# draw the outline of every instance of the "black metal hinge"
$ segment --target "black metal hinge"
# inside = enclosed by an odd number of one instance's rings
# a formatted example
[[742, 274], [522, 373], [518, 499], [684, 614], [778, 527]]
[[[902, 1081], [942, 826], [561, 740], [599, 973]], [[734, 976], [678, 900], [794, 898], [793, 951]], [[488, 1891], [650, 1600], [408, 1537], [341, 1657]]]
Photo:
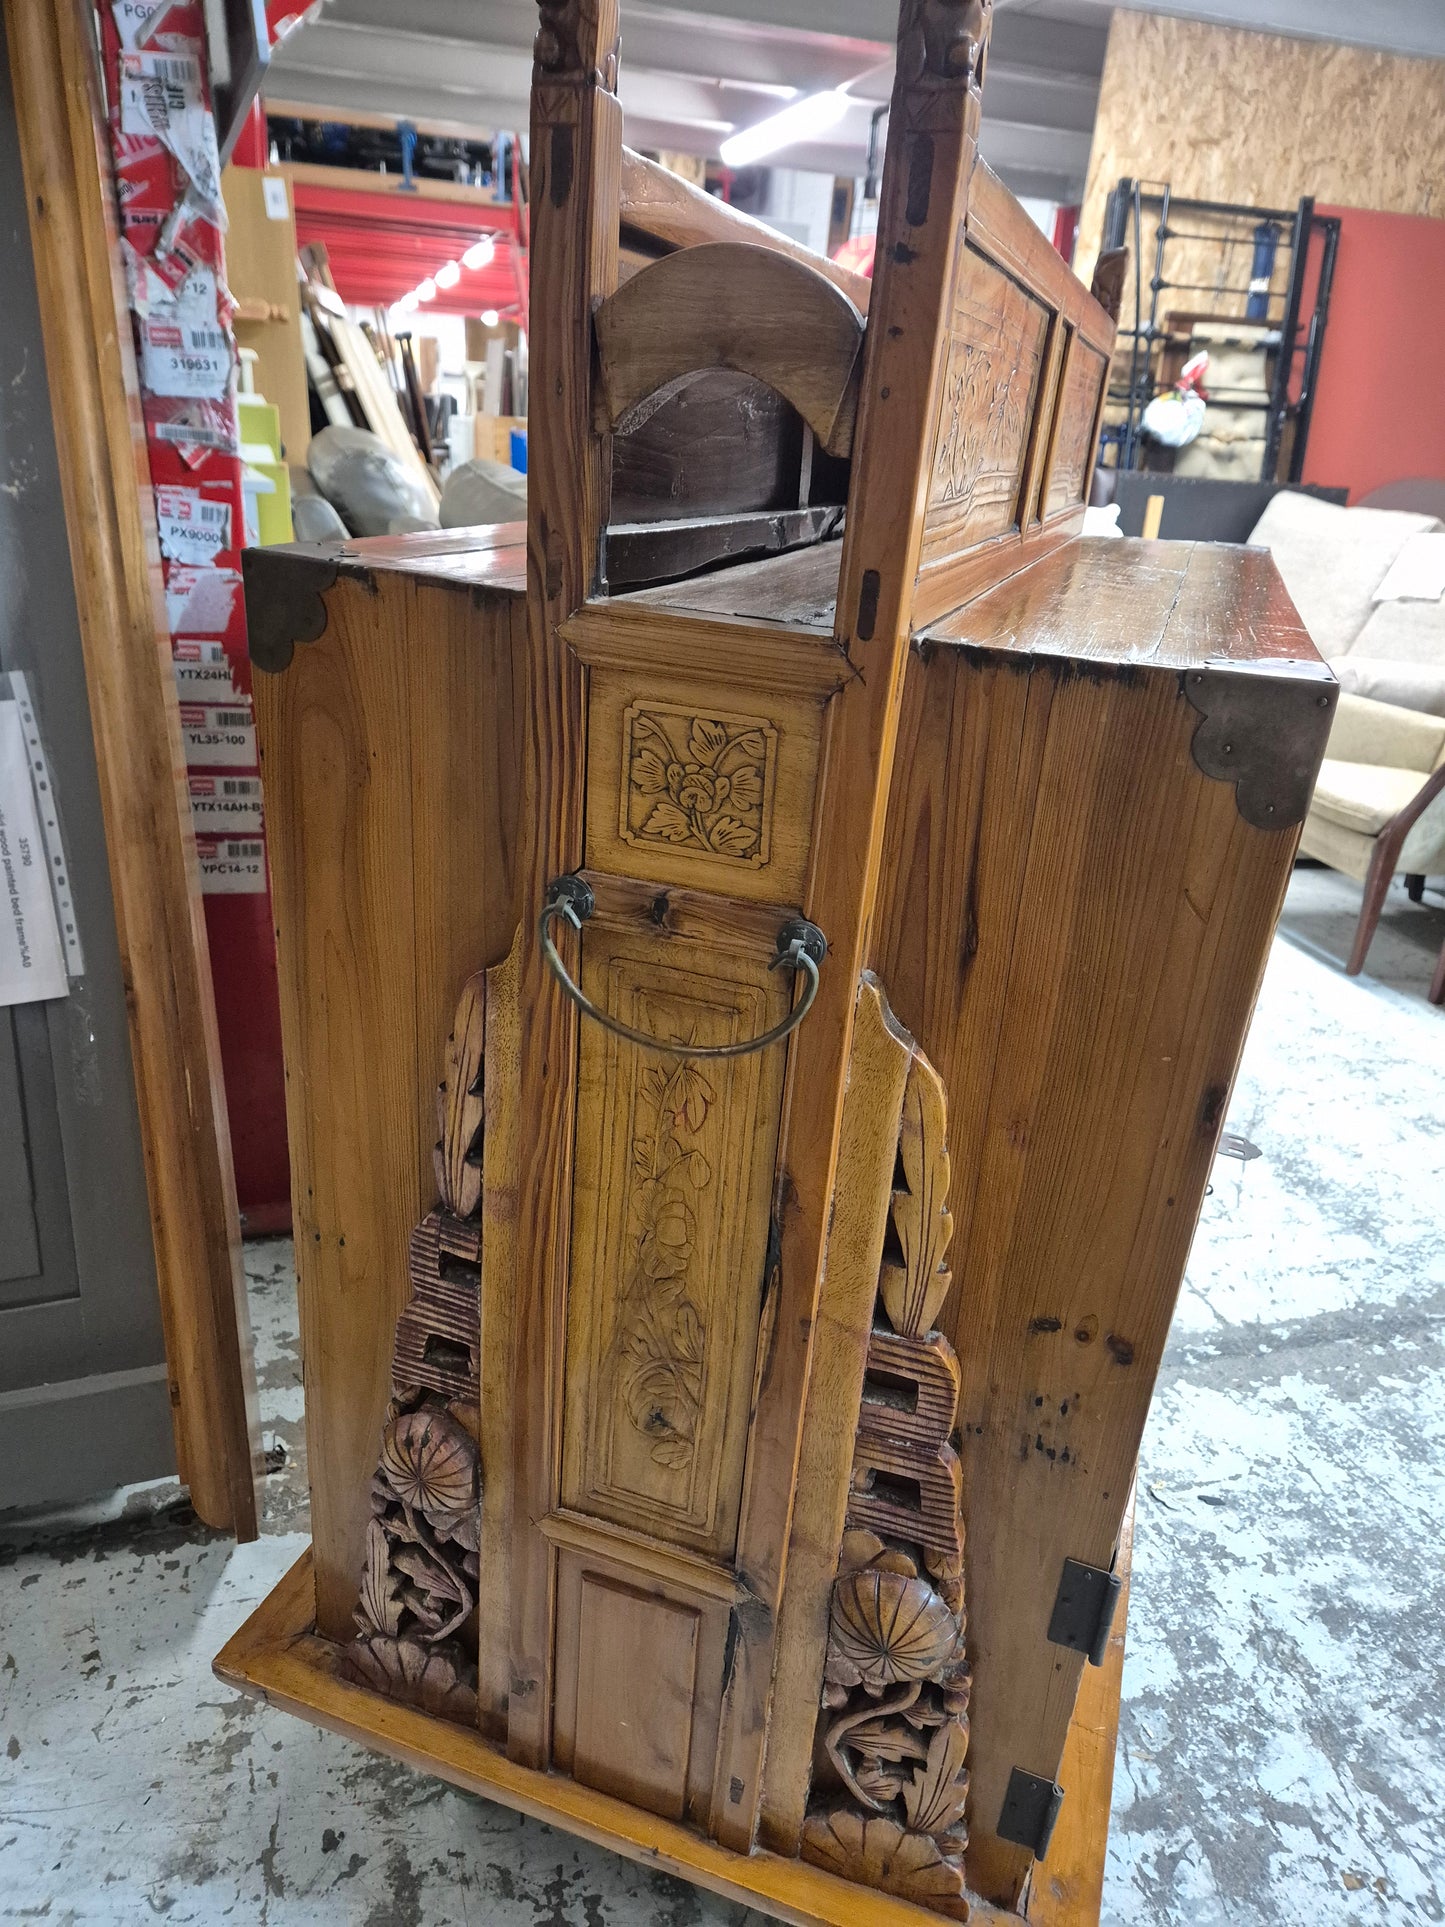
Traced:
[[1046, 1857], [1064, 1798], [1064, 1790], [1054, 1782], [1016, 1767], [1011, 1773], [997, 1829], [998, 1838], [1026, 1849], [1041, 1863]]
[[1050, 1642], [1087, 1655], [1091, 1664], [1099, 1667], [1104, 1662], [1122, 1581], [1118, 1574], [1069, 1559], [1065, 1561], [1047, 1636]]

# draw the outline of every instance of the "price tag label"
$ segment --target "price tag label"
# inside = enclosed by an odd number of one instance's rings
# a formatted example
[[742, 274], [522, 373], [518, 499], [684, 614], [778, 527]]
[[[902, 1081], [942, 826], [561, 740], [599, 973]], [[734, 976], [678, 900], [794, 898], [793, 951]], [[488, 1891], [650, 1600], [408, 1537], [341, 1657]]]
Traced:
[[189, 785], [194, 825], [198, 835], [238, 838], [261, 835], [263, 827], [263, 804], [260, 778], [246, 776], [190, 775]]
[[218, 642], [184, 640], [173, 642], [173, 668], [179, 700], [186, 704], [232, 705], [238, 703], [230, 661], [222, 644]]
[[196, 565], [206, 564], [231, 546], [231, 508], [229, 503], [207, 500], [199, 489], [165, 485], [155, 490], [155, 501], [162, 553], [171, 561]]
[[133, 51], [120, 54], [121, 132], [152, 137], [168, 148], [188, 175], [196, 195], [217, 218], [222, 206], [219, 159], [212, 116], [205, 105], [200, 63], [195, 57], [186, 54]]
[[240, 769], [255, 772], [258, 766], [255, 732], [250, 707], [215, 706], [182, 702], [179, 707], [187, 765], [199, 769]]
[[262, 838], [197, 838], [202, 893], [206, 895], [264, 894], [266, 889], [265, 848]]
[[226, 332], [215, 324], [193, 324], [152, 313], [140, 323], [143, 385], [156, 396], [221, 400], [228, 389], [232, 366], [230, 345]]

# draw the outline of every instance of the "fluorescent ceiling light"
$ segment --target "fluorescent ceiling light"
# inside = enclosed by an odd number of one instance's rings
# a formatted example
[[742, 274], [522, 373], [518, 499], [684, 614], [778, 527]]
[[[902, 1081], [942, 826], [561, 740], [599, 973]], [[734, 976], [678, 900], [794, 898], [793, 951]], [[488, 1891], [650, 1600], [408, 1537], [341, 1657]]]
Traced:
[[418, 301], [424, 303], [435, 299], [438, 291], [436, 281], [429, 277], [421, 282], [415, 291]]
[[499, 325], [500, 317], [499, 310], [489, 309], [482, 313], [480, 318], [483, 326], [493, 328]]
[[438, 288], [449, 289], [457, 285], [461, 278], [461, 267], [457, 261], [451, 260], [437, 270], [434, 279]]
[[483, 236], [461, 255], [461, 265], [469, 270], [478, 270], [488, 265], [495, 256], [495, 244], [490, 236]]
[[749, 165], [780, 149], [806, 140], [836, 125], [843, 117], [851, 103], [851, 98], [841, 90], [831, 90], [797, 100], [777, 114], [731, 136], [722, 143], [720, 151], [723, 162], [732, 168]]

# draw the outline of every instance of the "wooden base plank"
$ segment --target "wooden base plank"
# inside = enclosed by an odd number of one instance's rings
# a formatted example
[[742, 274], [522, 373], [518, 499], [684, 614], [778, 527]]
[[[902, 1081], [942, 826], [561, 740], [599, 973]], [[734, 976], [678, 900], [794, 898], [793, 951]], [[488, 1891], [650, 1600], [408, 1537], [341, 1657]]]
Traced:
[[[937, 1916], [896, 1898], [862, 1889], [804, 1863], [760, 1851], [744, 1856], [570, 1779], [522, 1767], [478, 1733], [440, 1721], [338, 1678], [335, 1670], [339, 1648], [313, 1634], [316, 1598], [309, 1550], [236, 1633], [213, 1663], [218, 1678], [236, 1689], [465, 1790], [568, 1831], [645, 1865], [662, 1868], [706, 1889], [800, 1927], [888, 1927], [936, 1927]], [[1021, 1917], [978, 1901], [971, 1916], [979, 1927], [1022, 1927]]]

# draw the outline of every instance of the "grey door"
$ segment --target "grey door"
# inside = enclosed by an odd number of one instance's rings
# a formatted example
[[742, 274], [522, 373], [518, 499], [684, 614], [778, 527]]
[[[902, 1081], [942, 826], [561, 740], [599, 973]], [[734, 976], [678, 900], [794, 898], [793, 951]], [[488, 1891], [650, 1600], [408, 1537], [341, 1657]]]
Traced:
[[84, 964], [66, 999], [0, 1009], [0, 1508], [67, 1500], [175, 1470], [167, 1378], [138, 1122], [85, 678], [55, 448], [6, 46], [0, 28], [0, 229], [6, 264], [0, 279], [0, 671], [25, 673], [50, 767]]

